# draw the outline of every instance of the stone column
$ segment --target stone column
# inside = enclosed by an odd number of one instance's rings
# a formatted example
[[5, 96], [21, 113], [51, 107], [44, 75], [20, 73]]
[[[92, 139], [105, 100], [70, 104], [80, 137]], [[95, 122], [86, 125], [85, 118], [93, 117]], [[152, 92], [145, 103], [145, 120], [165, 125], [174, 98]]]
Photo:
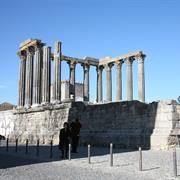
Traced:
[[144, 67], [144, 61], [145, 55], [141, 55], [137, 57], [138, 61], [138, 93], [139, 101], [144, 102], [145, 102], [145, 82]]
[[90, 65], [88, 64], [83, 64], [84, 75], [83, 84], [83, 93], [84, 101], [89, 101], [89, 71]]
[[103, 67], [101, 66], [99, 66], [96, 68], [97, 72], [97, 102], [102, 102], [103, 98], [102, 83], [102, 75]]
[[23, 107], [25, 103], [25, 79], [26, 75], [25, 77], [26, 73], [26, 55], [24, 54], [21, 53], [23, 52], [19, 52], [18, 54], [20, 58], [20, 62], [19, 75], [19, 96], [18, 103], [18, 107]]
[[54, 103], [60, 103], [61, 101], [61, 42], [56, 42], [55, 44], [54, 59], [54, 86], [53, 84], [54, 88], [53, 86], [54, 92]]
[[114, 64], [107, 64], [105, 65], [106, 73], [106, 100], [108, 101], [112, 101], [112, 80], [111, 69], [113, 65]]
[[133, 58], [127, 58], [125, 59], [126, 65], [126, 75], [127, 81], [126, 79], [127, 83], [126, 81], [127, 86], [127, 90], [126, 95], [127, 93], [127, 99], [128, 101], [132, 101], [133, 99], [133, 81], [132, 68]]
[[32, 100], [33, 84], [33, 48], [31, 47], [30, 46], [27, 50], [26, 68], [26, 75], [25, 90], [25, 105], [26, 107], [30, 107], [32, 104]]
[[68, 62], [70, 70], [69, 73], [70, 71], [69, 76], [69, 98], [70, 96], [70, 99], [72, 94], [74, 101], [75, 99], [75, 72], [76, 62], [75, 61], [71, 61], [69, 62]]
[[41, 45], [36, 45], [35, 48], [34, 62], [34, 66], [33, 81], [33, 106], [38, 106], [40, 104], [41, 98], [41, 94], [40, 96], [41, 90]]
[[122, 71], [121, 73], [122, 69], [123, 60], [121, 60], [116, 62], [115, 61], [116, 69], [116, 101], [118, 101], [122, 100]]
[[43, 49], [43, 68], [42, 85], [42, 104], [48, 104], [50, 101], [50, 96], [51, 80], [51, 48], [46, 46], [44, 46]]

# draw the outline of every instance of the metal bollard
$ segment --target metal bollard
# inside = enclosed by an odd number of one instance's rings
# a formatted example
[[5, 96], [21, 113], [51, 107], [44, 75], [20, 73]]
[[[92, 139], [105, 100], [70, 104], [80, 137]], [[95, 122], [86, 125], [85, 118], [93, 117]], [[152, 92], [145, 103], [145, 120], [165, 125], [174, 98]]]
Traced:
[[18, 151], [18, 138], [16, 138], [15, 144], [16, 142], [15, 149], [16, 154]]
[[39, 156], [39, 140], [38, 138], [37, 142], [36, 155], [37, 156]]
[[113, 164], [113, 144], [111, 142], [110, 147], [110, 165], [112, 168]]
[[69, 154], [68, 159], [71, 160], [71, 144], [69, 144]]
[[142, 150], [140, 146], [139, 149], [139, 171], [142, 171]]
[[26, 139], [26, 143], [25, 154], [28, 154], [28, 139]]
[[88, 146], [88, 163], [90, 164], [91, 163], [90, 158], [91, 153], [90, 155], [90, 149], [91, 147], [89, 143]]
[[10, 151], [9, 150], [9, 138], [7, 138], [6, 145], [6, 152]]
[[53, 154], [53, 140], [51, 140], [50, 145], [50, 157], [52, 160]]
[[177, 177], [177, 159], [176, 152], [176, 148], [174, 148], [173, 151], [173, 169], [174, 177]]

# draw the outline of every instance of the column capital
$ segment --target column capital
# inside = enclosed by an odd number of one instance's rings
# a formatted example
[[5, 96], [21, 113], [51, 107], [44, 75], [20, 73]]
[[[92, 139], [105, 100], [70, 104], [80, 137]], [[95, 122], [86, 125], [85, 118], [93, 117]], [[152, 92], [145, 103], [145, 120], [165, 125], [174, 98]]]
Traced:
[[136, 56], [136, 57], [138, 61], [138, 63], [144, 63], [145, 57], [147, 57], [143, 54], [140, 54]]
[[105, 64], [104, 67], [106, 71], [111, 71], [111, 67], [112, 68], [114, 64], [112, 63], [107, 63], [109, 64]]
[[69, 61], [66, 63], [69, 64], [70, 69], [74, 69], [77, 63], [77, 61], [73, 60]]
[[82, 64], [84, 72], [85, 71], [89, 71], [90, 67], [90, 64], [88, 63], [83, 63], [85, 64]]
[[123, 66], [121, 65], [125, 62], [123, 60], [119, 60], [115, 62], [116, 69], [119, 69]]
[[96, 71], [99, 72], [97, 71], [102, 71], [104, 67], [105, 66], [100, 65], [102, 66], [96, 66]]
[[133, 61], [135, 60], [134, 57], [126, 57], [128, 58], [124, 58], [126, 59], [124, 60], [127, 66], [128, 65], [132, 65]]
[[31, 46], [26, 49], [27, 55], [32, 56], [34, 55], [34, 48], [35, 47]]
[[20, 60], [25, 60], [26, 58], [26, 51], [18, 51], [17, 54], [19, 56]]

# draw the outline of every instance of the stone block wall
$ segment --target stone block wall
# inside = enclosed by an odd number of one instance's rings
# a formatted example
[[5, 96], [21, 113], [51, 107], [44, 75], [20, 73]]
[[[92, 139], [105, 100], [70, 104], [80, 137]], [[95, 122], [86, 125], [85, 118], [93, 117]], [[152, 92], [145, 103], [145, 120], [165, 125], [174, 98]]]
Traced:
[[[131, 101], [115, 102], [100, 104], [89, 104], [81, 102], [71, 102], [58, 105], [51, 105], [11, 111], [7, 112], [3, 112], [7, 122], [11, 122], [11, 130], [5, 135], [10, 134], [11, 139], [18, 137], [20, 142], [24, 142], [28, 138], [31, 143], [35, 143], [38, 138], [40, 139], [41, 143], [49, 143], [52, 138], [54, 139], [54, 144], [57, 144], [59, 140], [59, 131], [62, 127], [64, 122], [68, 121], [69, 122], [73, 121], [75, 118], [79, 118], [82, 125], [80, 142], [83, 144], [90, 144], [98, 146], [108, 146], [111, 142], [116, 146], [126, 148], [136, 148], [140, 145], [144, 147], [150, 147], [154, 149], [163, 149], [169, 146], [168, 140], [179, 119], [179, 113], [176, 102], [171, 100], [172, 101], [165, 101], [155, 102], [148, 104], [137, 101]], [[0, 120], [1, 125], [4, 118], [1, 115]], [[0, 130], [2, 131], [2, 126], [0, 126]]]

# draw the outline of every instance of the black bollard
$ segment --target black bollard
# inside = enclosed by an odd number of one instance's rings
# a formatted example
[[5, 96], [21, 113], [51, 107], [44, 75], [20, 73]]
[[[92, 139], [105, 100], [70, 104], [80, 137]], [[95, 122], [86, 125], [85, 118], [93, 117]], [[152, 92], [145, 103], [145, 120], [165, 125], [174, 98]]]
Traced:
[[17, 154], [18, 150], [18, 138], [16, 138], [15, 144], [16, 142], [15, 151]]
[[173, 151], [173, 169], [174, 177], [177, 177], [177, 159], [176, 152], [176, 148], [174, 148]]
[[71, 160], [71, 144], [69, 144], [69, 154], [68, 159]]
[[113, 164], [113, 144], [111, 142], [110, 147], [110, 165], [112, 168]]
[[36, 155], [37, 156], [39, 156], [39, 140], [38, 138], [37, 142]]
[[26, 143], [25, 154], [28, 154], [28, 139], [26, 139]]
[[53, 140], [51, 140], [50, 145], [50, 157], [52, 160], [53, 154]]
[[9, 138], [7, 138], [6, 143], [6, 152], [10, 151], [9, 150]]
[[91, 157], [90, 149], [91, 147], [89, 143], [88, 146], [88, 163], [90, 164], [91, 163], [90, 158], [91, 158], [90, 155]]
[[142, 171], [142, 150], [140, 146], [139, 149], [139, 171]]

